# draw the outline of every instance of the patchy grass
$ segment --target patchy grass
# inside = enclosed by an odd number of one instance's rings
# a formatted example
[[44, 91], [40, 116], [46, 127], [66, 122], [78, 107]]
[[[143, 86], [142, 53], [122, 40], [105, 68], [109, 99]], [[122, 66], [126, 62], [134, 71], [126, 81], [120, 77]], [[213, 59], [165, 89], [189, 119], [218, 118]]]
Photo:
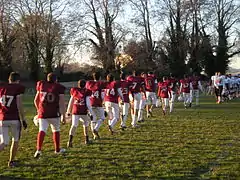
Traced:
[[[201, 106], [185, 110], [180, 102], [176, 104], [176, 111], [172, 114], [164, 117], [159, 109], [154, 111], [154, 117], [148, 119], [137, 129], [133, 129], [129, 128], [124, 131], [118, 131], [115, 135], [111, 136], [108, 132], [106, 122], [100, 130], [101, 140], [94, 141], [89, 145], [83, 145], [82, 129], [79, 125], [74, 141], [74, 148], [68, 149], [64, 156], [58, 156], [54, 154], [50, 128], [45, 139], [42, 157], [38, 160], [34, 159], [33, 155], [35, 151], [36, 137], [38, 130], [33, 124], [31, 119], [35, 114], [35, 110], [32, 103], [33, 97], [25, 97], [25, 104], [29, 123], [29, 127], [27, 131], [23, 131], [19, 151], [17, 157], [21, 167], [11, 168], [7, 167], [9, 148], [0, 153], [1, 164], [0, 165], [0, 179], [20, 178], [21, 179], [84, 179], [176, 179], [191, 179], [195, 180], [200, 179], [240, 179], [240, 121], [239, 100], [235, 100], [228, 103], [217, 105], [212, 97], [201, 97]], [[66, 146], [70, 124], [62, 126], [61, 139], [62, 147]], [[130, 125], [130, 118], [128, 122]]]

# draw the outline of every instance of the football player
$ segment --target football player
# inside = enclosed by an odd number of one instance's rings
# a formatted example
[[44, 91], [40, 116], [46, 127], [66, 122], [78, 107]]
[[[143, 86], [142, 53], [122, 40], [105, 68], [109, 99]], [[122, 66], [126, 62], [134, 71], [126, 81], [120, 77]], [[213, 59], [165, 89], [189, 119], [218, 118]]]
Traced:
[[123, 131], [126, 127], [126, 121], [128, 117], [129, 108], [130, 106], [129, 93], [130, 93], [129, 89], [130, 83], [126, 80], [126, 76], [125, 73], [121, 73], [120, 76], [121, 82], [120, 80], [120, 85], [122, 92], [123, 96], [123, 100], [121, 103], [121, 99], [119, 103], [121, 111], [122, 116], [121, 121], [121, 128]]
[[94, 80], [87, 81], [86, 86], [86, 88], [92, 92], [91, 99], [90, 97], [90, 101], [92, 108], [92, 115], [91, 113], [92, 118], [91, 125], [91, 129], [93, 133], [94, 139], [98, 139], [100, 138], [99, 133], [99, 129], [103, 122], [104, 122], [105, 118], [106, 115], [103, 107], [104, 93], [105, 86], [105, 82], [101, 81], [100, 80], [101, 76], [99, 72], [94, 72], [93, 74], [93, 78]]
[[142, 91], [145, 95], [144, 78], [141, 77], [139, 72], [137, 71], [133, 71], [132, 75], [128, 76], [127, 79], [131, 84], [130, 87], [130, 100], [134, 101], [131, 103], [132, 107], [131, 106], [132, 114], [132, 122], [131, 124], [133, 128], [138, 127], [137, 122], [141, 121], [141, 116], [142, 118], [143, 111], [142, 106], [143, 108], [142, 101]]
[[170, 107], [170, 112], [172, 112], [174, 107], [174, 103], [176, 96], [178, 87], [177, 86], [177, 79], [174, 77], [173, 76], [171, 73], [169, 79], [168, 77], [166, 81], [168, 84], [168, 86], [170, 90], [171, 95], [169, 96], [171, 97], [169, 101]]
[[218, 72], [214, 79], [214, 83], [215, 91], [217, 99], [217, 102], [215, 103], [220, 104], [222, 100], [222, 94], [224, 83], [224, 77], [220, 74], [222, 73]]
[[65, 117], [66, 111], [64, 99], [64, 95], [65, 87], [57, 82], [57, 76], [53, 73], [49, 73], [47, 76], [47, 81], [41, 81], [37, 82], [36, 89], [36, 95], [34, 101], [34, 102], [37, 112], [39, 124], [39, 130], [37, 138], [37, 149], [34, 155], [35, 158], [37, 158], [41, 155], [42, 147], [45, 135], [47, 131], [49, 124], [50, 124], [52, 130], [55, 149], [55, 153], [58, 154], [62, 153], [66, 150], [60, 148], [60, 123], [61, 121], [64, 125], [66, 120]]
[[27, 128], [27, 124], [25, 120], [24, 110], [22, 102], [22, 95], [23, 95], [25, 91], [25, 87], [19, 84], [20, 80], [20, 76], [17, 72], [12, 72], [9, 77], [9, 83], [1, 83], [0, 86], [0, 137], [0, 151], [3, 150], [6, 145], [8, 145], [9, 141], [9, 131], [11, 132], [12, 140], [12, 142], [10, 150], [10, 156], [8, 164], [9, 167], [14, 167], [16, 164], [14, 160], [18, 150], [18, 146], [20, 138], [21, 130], [21, 126], [25, 129]]
[[162, 106], [163, 114], [166, 115], [166, 111], [168, 106], [169, 106], [169, 99], [171, 99], [171, 89], [169, 88], [169, 84], [167, 80], [167, 77], [163, 77], [163, 82], [159, 82], [158, 85], [158, 97], [160, 97], [162, 102]]
[[199, 104], [199, 91], [200, 89], [202, 93], [203, 91], [203, 90], [200, 79], [197, 75], [196, 77], [196, 74], [192, 74], [194, 75], [190, 78], [190, 80], [192, 84], [193, 89], [190, 91], [190, 103], [191, 105], [194, 97], [196, 101], [196, 106], [200, 105]]
[[186, 75], [184, 75], [184, 79], [181, 79], [180, 82], [180, 93], [183, 93], [183, 97], [185, 109], [188, 107], [191, 107], [190, 90], [192, 90], [193, 89], [192, 84], [188, 76]]
[[90, 114], [94, 114], [92, 113], [92, 109], [90, 103], [90, 97], [92, 94], [93, 93], [89, 90], [88, 90], [85, 88], [86, 82], [85, 80], [79, 80], [78, 83], [78, 87], [76, 88], [71, 88], [70, 93], [71, 96], [69, 102], [67, 110], [67, 113], [68, 117], [71, 113], [72, 115], [72, 124], [69, 133], [69, 140], [67, 144], [67, 147], [72, 147], [72, 142], [74, 134], [75, 136], [76, 128], [78, 127], [79, 119], [83, 124], [83, 131], [85, 139], [85, 144], [88, 144], [89, 142], [88, 129], [90, 118], [88, 115], [88, 110]]
[[113, 135], [113, 129], [115, 125], [119, 119], [119, 111], [118, 98], [119, 96], [121, 100], [123, 103], [123, 95], [121, 90], [120, 83], [114, 80], [114, 78], [112, 74], [108, 74], [106, 80], [107, 78], [107, 82], [105, 90], [105, 98], [104, 98], [106, 110], [108, 114], [109, 119], [108, 124], [109, 130]]
[[155, 76], [152, 72], [148, 72], [150, 73], [144, 75], [145, 84], [146, 98], [146, 105], [147, 117], [149, 118], [151, 114], [152, 117], [152, 110], [155, 105], [156, 107], [156, 87], [157, 81]]

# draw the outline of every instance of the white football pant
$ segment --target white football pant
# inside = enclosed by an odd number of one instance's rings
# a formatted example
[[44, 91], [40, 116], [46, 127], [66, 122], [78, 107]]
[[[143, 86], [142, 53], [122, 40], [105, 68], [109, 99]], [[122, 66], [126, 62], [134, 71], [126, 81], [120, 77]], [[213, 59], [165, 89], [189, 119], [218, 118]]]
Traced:
[[192, 103], [195, 96], [196, 101], [196, 105], [199, 105], [199, 90], [197, 89], [193, 90], [191, 90], [190, 93], [190, 103]]
[[9, 143], [10, 138], [9, 135], [9, 131], [11, 134], [13, 143], [14, 142], [18, 142], [20, 140], [21, 130], [21, 124], [19, 120], [10, 120], [6, 121], [0, 121], [0, 144], [8, 145]]
[[162, 98], [162, 108], [165, 112], [166, 110], [169, 105], [169, 98]]
[[117, 103], [109, 102], [105, 102], [106, 112], [107, 110], [109, 120], [108, 123], [110, 127], [111, 125], [111, 128], [113, 128], [117, 122], [119, 118], [119, 105]]
[[123, 102], [125, 103], [122, 105], [120, 103], [119, 107], [120, 105], [121, 115], [122, 113], [121, 125], [122, 127], [126, 126], [126, 121], [128, 117], [129, 110], [130, 104], [128, 103]]
[[92, 107], [93, 115], [92, 113], [93, 119], [91, 122], [91, 128], [92, 132], [94, 130], [99, 131], [99, 129], [105, 119], [104, 110], [104, 108], [102, 107]]
[[82, 122], [84, 128], [89, 126], [89, 123], [90, 119], [88, 115], [72, 115], [72, 124], [70, 129], [69, 134], [70, 135], [74, 136], [76, 131], [77, 126], [78, 128], [79, 122], [79, 121]]
[[60, 130], [60, 117], [55, 117], [57, 118], [48, 118], [42, 119], [44, 118], [39, 118], [39, 132], [42, 131], [44, 131], [46, 134], [49, 124], [50, 124], [52, 132], [59, 132]]
[[191, 98], [190, 97], [190, 93], [187, 93], [183, 92], [183, 94], [184, 106], [187, 106], [190, 102]]
[[146, 91], [146, 105], [156, 105], [156, 103], [157, 99], [156, 94], [155, 92], [150, 92]]
[[170, 112], [172, 112], [174, 107], [174, 103], [176, 98], [176, 92], [172, 91], [169, 93], [171, 93], [171, 97], [169, 101], [170, 107]]

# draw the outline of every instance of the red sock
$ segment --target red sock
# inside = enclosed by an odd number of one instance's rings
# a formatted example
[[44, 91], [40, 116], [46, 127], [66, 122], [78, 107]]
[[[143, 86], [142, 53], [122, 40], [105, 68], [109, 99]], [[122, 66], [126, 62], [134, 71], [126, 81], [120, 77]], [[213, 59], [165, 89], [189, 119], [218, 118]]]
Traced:
[[44, 141], [45, 133], [44, 131], [40, 131], [38, 134], [37, 139], [37, 150], [41, 151], [43, 142]]
[[55, 147], [55, 151], [58, 152], [60, 151], [60, 132], [54, 132], [53, 135], [53, 139]]

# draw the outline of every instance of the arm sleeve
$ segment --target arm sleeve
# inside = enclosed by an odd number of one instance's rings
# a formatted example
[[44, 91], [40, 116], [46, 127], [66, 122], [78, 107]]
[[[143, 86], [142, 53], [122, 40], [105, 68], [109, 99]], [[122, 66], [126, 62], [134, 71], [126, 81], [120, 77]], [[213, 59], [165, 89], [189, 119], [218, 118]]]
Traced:
[[70, 113], [72, 112], [72, 108], [74, 101], [73, 96], [71, 96], [69, 101], [67, 109], [67, 113], [71, 114]]
[[180, 83], [179, 93], [183, 92], [182, 91], [182, 83]]
[[90, 114], [92, 115], [93, 113], [90, 101], [90, 96], [87, 96], [86, 99], [86, 105], [88, 109]]
[[36, 91], [40, 91], [40, 89], [41, 81], [38, 81], [36, 85]]
[[74, 90], [74, 88], [71, 88], [70, 90], [70, 94], [72, 97]]

